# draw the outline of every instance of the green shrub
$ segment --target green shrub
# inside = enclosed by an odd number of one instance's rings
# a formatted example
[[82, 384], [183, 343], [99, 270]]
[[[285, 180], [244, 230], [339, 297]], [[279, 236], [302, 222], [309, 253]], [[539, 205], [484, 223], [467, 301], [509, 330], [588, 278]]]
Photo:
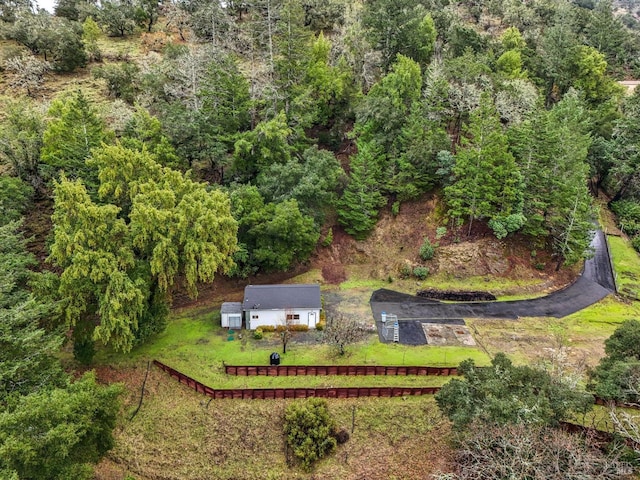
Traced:
[[430, 260], [434, 257], [435, 249], [428, 238], [425, 238], [424, 242], [420, 248], [420, 258], [425, 261]]
[[266, 325], [259, 327], [264, 333], [269, 332], [274, 332], [276, 331], [276, 327], [271, 325]]
[[411, 277], [412, 271], [410, 266], [405, 264], [400, 268], [399, 273], [400, 278], [405, 279], [407, 279]]
[[254, 339], [259, 340], [261, 340], [263, 337], [263, 329], [261, 328], [257, 328], [253, 333], [253, 335]]
[[612, 203], [611, 208], [618, 218], [618, 226], [626, 233], [632, 237], [640, 232], [640, 204], [630, 200], [622, 200]]
[[640, 252], [640, 235], [633, 237], [631, 241], [631, 244], [636, 251]]
[[413, 275], [417, 278], [421, 280], [423, 280], [427, 278], [429, 274], [429, 270], [427, 267], [421, 266], [417, 266], [419, 267], [415, 267], [413, 271]]
[[94, 68], [92, 71], [94, 78], [106, 80], [108, 93], [115, 98], [119, 98], [128, 103], [133, 105], [138, 89], [137, 85], [138, 83], [139, 69], [135, 64], [125, 62], [118, 65], [114, 64], [107, 64], [103, 66]]
[[438, 240], [442, 238], [446, 235], [447, 231], [446, 227], [440, 226], [442, 227], [437, 227], [436, 232], [436, 239]]
[[317, 323], [315, 328], [316, 328], [317, 331], [323, 331], [325, 327], [326, 324], [323, 322], [321, 321]]
[[287, 444], [296, 459], [305, 471], [311, 471], [315, 462], [334, 451], [337, 444], [336, 438], [333, 436], [335, 431], [335, 424], [329, 413], [327, 403], [324, 399], [312, 398], [305, 401], [297, 401], [290, 404], [285, 411], [284, 431]]
[[492, 229], [496, 238], [500, 239], [504, 238], [509, 234], [517, 231], [524, 225], [526, 218], [521, 214], [513, 214], [506, 216], [500, 216], [492, 219], [488, 222], [488, 226]]
[[305, 332], [309, 330], [309, 329], [308, 325], [300, 324], [301, 325], [296, 324], [294, 325], [290, 325], [289, 327], [289, 331], [298, 332]]
[[330, 227], [325, 237], [322, 242], [322, 246], [327, 247], [331, 245], [333, 241], [333, 231]]

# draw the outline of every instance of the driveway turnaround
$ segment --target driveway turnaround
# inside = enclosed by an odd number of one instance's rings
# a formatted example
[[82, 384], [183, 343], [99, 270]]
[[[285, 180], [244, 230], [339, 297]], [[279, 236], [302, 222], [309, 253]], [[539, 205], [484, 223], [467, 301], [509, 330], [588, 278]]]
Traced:
[[382, 312], [388, 316], [395, 315], [398, 321], [399, 343], [410, 345], [427, 344], [421, 323], [459, 324], [460, 319], [471, 318], [516, 319], [520, 317], [552, 317], [561, 318], [583, 309], [597, 302], [616, 290], [610, 259], [603, 231], [597, 230], [591, 245], [594, 254], [592, 258], [587, 260], [582, 274], [574, 283], [563, 289], [546, 296], [528, 300], [493, 302], [444, 303], [383, 289], [375, 291], [369, 300], [382, 342], [393, 342], [393, 337], [387, 334], [391, 326], [382, 323]]

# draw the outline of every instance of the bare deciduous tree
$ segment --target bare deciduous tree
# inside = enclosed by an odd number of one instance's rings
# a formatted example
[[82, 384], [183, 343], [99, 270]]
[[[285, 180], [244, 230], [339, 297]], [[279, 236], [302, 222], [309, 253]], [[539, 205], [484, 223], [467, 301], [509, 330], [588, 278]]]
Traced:
[[325, 342], [337, 348], [340, 355], [344, 355], [346, 346], [362, 340], [366, 335], [366, 329], [354, 318], [339, 314], [328, 319], [327, 325], [323, 337]]
[[284, 317], [281, 321], [278, 330], [280, 333], [281, 340], [283, 348], [283, 354], [286, 354], [287, 345], [293, 336], [294, 332], [293, 326], [297, 324], [295, 319], [295, 315], [293, 311], [289, 306], [285, 310]]
[[[632, 414], [627, 410], [617, 407], [614, 401], [610, 405], [609, 415], [612, 421], [615, 431], [622, 436], [627, 438], [633, 441], [632, 447], [637, 454], [640, 454], [640, 414]], [[640, 377], [636, 375], [632, 375], [629, 379], [627, 393], [636, 398], [640, 398]], [[640, 408], [640, 403], [627, 404]]]
[[44, 81], [44, 77], [47, 72], [51, 70], [51, 64], [36, 57], [31, 55], [23, 55], [25, 56], [14, 57], [5, 61], [5, 68], [9, 71], [13, 72], [13, 77], [10, 82], [11, 88], [22, 89], [26, 89], [28, 96], [33, 96], [36, 91], [41, 87]]
[[502, 426], [491, 426], [484, 424], [475, 424], [460, 441], [460, 447], [457, 453], [457, 471], [454, 477], [449, 473], [439, 475], [437, 479], [482, 480], [513, 478], [525, 478], [533, 480], [563, 480], [569, 478], [591, 479], [596, 480], [619, 479], [629, 472], [628, 466], [620, 458], [620, 452], [615, 449], [606, 453], [599, 449], [596, 441], [588, 436], [573, 434], [560, 429], [518, 424], [513, 424]]

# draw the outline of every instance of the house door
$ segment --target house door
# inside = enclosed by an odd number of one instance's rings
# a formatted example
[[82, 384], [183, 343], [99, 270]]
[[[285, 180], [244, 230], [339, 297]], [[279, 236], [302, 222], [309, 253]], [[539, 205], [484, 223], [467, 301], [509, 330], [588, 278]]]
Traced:
[[316, 323], [316, 312], [309, 312], [308, 319], [308, 326], [311, 327], [315, 327]]
[[228, 319], [229, 321], [229, 328], [234, 329], [240, 329], [242, 324], [241, 315], [229, 315]]

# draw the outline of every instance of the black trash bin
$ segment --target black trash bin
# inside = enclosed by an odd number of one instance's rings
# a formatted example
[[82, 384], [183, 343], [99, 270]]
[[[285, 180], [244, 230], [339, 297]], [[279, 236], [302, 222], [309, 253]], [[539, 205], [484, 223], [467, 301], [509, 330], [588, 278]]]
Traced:
[[277, 352], [273, 352], [270, 356], [270, 365], [275, 366], [279, 365], [280, 363], [280, 356]]

